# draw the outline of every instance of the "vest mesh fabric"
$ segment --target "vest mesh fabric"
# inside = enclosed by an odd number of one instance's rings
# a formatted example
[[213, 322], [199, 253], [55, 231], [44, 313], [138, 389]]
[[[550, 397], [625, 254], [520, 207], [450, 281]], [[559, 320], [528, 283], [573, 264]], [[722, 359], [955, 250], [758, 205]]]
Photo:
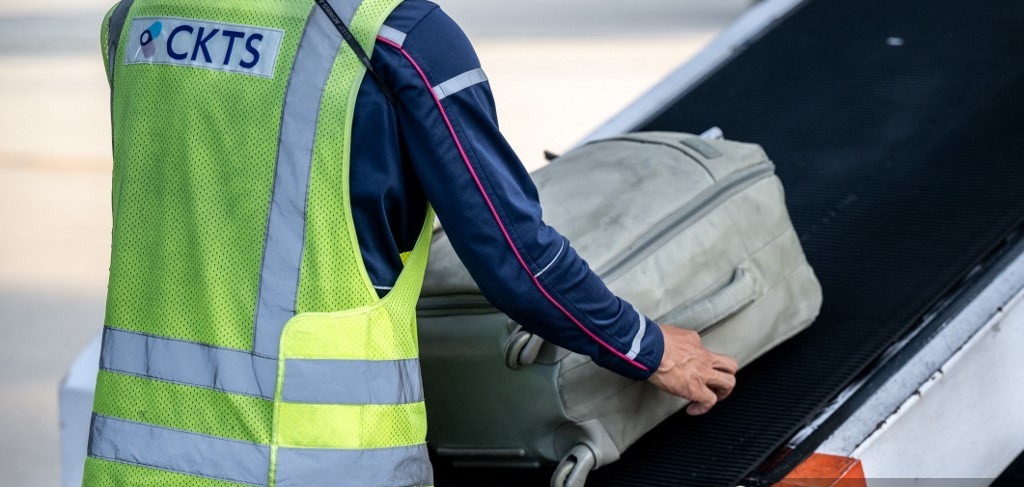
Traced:
[[[268, 79], [189, 67], [116, 63], [113, 111], [114, 156], [113, 195], [114, 229], [106, 324], [112, 327], [236, 349], [251, 349], [257, 285], [275, 165], [283, 100], [291, 64], [313, 2], [280, 0], [261, 2], [237, 0], [163, 2], [139, 0], [132, 7], [130, 17], [157, 16], [205, 19], [231, 23], [279, 28], [285, 30], [274, 78]], [[128, 27], [123, 30], [120, 45], [127, 46]]]
[[[358, 247], [348, 200], [349, 171], [340, 171], [336, 161], [345, 160], [344, 167], [349, 167], [349, 154], [343, 149], [351, 144], [351, 126], [330, 122], [349, 118], [354, 111], [358, 84], [352, 85], [352, 79], [362, 80], [363, 67], [350, 49], [344, 49], [333, 65], [325, 92], [334, 94], [323, 99], [317, 126], [316, 145], [314, 149], [306, 224], [306, 245], [302, 266], [303, 279], [300, 284], [297, 307], [299, 312], [348, 309], [375, 301], [377, 296], [366, 272], [362, 259], [357, 257]], [[357, 15], [369, 15], [368, 8], [361, 8]], [[347, 265], [357, 261], [358, 266]], [[352, 286], [357, 281], [362, 286]]]
[[[283, 108], [290, 72], [309, 16], [318, 7], [310, 0], [137, 1], [132, 7], [118, 44], [125, 46], [133, 17], [178, 17], [284, 30], [273, 78], [265, 78], [190, 67], [115, 62], [112, 113], [114, 144], [113, 206], [114, 228], [106, 323], [111, 330], [253, 354], [260, 275], [273, 190]], [[393, 293], [379, 301], [363, 266], [349, 204], [349, 152], [352, 116], [363, 69], [346, 45], [333, 62], [318, 114], [305, 217], [305, 237], [295, 307], [299, 315], [285, 326], [285, 335], [315, 333], [293, 341], [283, 340], [278, 364], [278, 387], [273, 399], [227, 392], [107, 368], [98, 373], [94, 414], [212, 438], [269, 446], [272, 453], [266, 485], [273, 485], [278, 446], [359, 449], [423, 444], [425, 433], [425, 414], [422, 401], [391, 405], [306, 404], [283, 401], [281, 391], [286, 357], [307, 360], [342, 359], [390, 361], [417, 358], [414, 311], [426, 258], [423, 237]], [[220, 487], [248, 484], [89, 456], [83, 484], [90, 487], [125, 486]], [[368, 0], [361, 3], [350, 27], [369, 53], [382, 21], [401, 0]], [[366, 323], [361, 332], [353, 323]]]
[[86, 467], [82, 485], [91, 487], [237, 487], [246, 485], [238, 483], [182, 474], [178, 473], [89, 457], [86, 461]]

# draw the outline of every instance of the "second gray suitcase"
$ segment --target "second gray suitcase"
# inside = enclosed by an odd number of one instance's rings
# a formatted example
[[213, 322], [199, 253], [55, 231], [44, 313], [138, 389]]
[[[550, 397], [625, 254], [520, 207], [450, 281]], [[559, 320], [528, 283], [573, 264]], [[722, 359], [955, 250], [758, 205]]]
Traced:
[[[677, 133], [641, 133], [593, 142], [570, 152], [534, 173], [547, 223], [562, 232], [614, 292], [657, 321], [698, 331], [708, 349], [731, 355], [744, 365], [806, 327], [817, 315], [822, 300], [820, 286], [804, 256], [786, 210], [781, 183], [774, 174], [774, 166], [759, 146]], [[629, 380], [597, 366], [589, 358], [549, 344], [522, 329], [484, 299], [442, 232], [436, 232], [419, 309], [421, 356], [429, 424], [428, 441], [440, 455], [462, 466], [538, 466], [559, 461], [552, 486], [581, 486], [590, 470], [612, 462], [639, 437], [687, 404], [684, 400], [664, 394], [649, 383]]]

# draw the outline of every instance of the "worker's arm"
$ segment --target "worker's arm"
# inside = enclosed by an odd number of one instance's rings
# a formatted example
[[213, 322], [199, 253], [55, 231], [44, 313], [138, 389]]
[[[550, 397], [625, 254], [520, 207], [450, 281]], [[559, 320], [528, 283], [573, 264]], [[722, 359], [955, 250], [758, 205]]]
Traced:
[[486, 296], [496, 307], [530, 330], [556, 344], [593, 357], [598, 364], [631, 378], [646, 379], [660, 366], [663, 350], [662, 334], [658, 326], [626, 302], [613, 295], [560, 233], [543, 223], [535, 185], [499, 131], [490, 90], [471, 45], [451, 19], [435, 8], [406, 33], [400, 47], [397, 42], [379, 41], [389, 45], [376, 52], [396, 57], [389, 77], [398, 96], [398, 121], [416, 174], [446, 230], [453, 247]]
[[523, 326], [557, 345], [591, 356], [599, 365], [636, 379], [650, 379], [661, 388], [698, 401], [691, 412], [703, 412], [731, 390], [735, 364], [702, 348], [694, 334], [682, 336], [670, 330], [667, 345], [661, 328], [629, 304], [611, 293], [561, 234], [543, 222], [535, 185], [499, 131], [491, 91], [470, 43], [450, 18], [436, 8], [398, 36], [379, 40], [385, 46], [376, 52], [390, 58], [388, 76], [399, 97], [398, 120], [415, 172], [443, 224], [456, 251], [488, 299]]

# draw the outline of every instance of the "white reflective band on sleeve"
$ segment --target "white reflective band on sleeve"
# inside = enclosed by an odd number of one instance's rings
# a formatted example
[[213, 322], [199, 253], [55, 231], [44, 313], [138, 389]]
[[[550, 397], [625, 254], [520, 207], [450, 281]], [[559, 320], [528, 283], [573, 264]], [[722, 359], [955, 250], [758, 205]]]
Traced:
[[632, 342], [631, 348], [626, 357], [632, 360], [636, 358], [640, 352], [642, 341], [646, 332], [646, 317], [634, 307], [633, 309], [637, 314], [639, 318], [639, 325], [638, 330]]
[[481, 68], [478, 68], [459, 75], [444, 82], [432, 88], [439, 101], [443, 99], [465, 89], [488, 80], [486, 75]]
[[558, 252], [551, 262], [533, 277], [539, 277], [552, 267], [557, 260], [559, 259], [563, 252], [565, 247], [565, 241], [563, 238], [562, 244]]
[[124, 59], [125, 64], [160, 64], [193, 67], [272, 78], [283, 37], [284, 31], [277, 29], [173, 17], [135, 17], [130, 25]]
[[406, 38], [406, 34], [384, 24], [378, 32], [378, 36], [392, 42], [399, 47], [402, 47]]

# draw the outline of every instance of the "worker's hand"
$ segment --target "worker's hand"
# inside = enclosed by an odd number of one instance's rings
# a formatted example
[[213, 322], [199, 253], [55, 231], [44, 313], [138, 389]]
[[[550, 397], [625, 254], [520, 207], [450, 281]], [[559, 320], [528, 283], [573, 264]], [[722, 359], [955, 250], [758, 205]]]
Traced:
[[659, 369], [648, 379], [657, 387], [669, 393], [693, 401], [687, 408], [687, 413], [691, 415], [700, 415], [706, 413], [719, 401], [726, 398], [732, 391], [736, 383], [735, 374], [738, 368], [736, 361], [730, 357], [709, 351], [702, 346], [699, 335], [695, 332], [663, 324], [659, 325], [664, 335], [664, 353]]

